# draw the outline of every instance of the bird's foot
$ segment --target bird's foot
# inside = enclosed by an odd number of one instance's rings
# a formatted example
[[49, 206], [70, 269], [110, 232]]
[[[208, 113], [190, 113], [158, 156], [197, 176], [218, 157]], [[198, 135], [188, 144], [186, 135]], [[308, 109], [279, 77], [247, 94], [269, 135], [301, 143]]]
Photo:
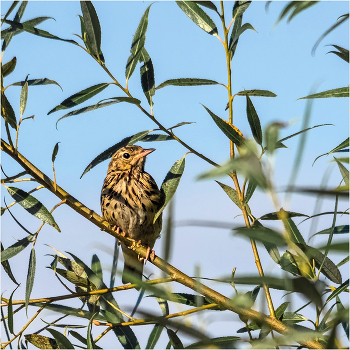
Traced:
[[[123, 232], [120, 232], [120, 227], [119, 227], [116, 225], [111, 228], [115, 231], [116, 231], [117, 234], [121, 234], [124, 238], [125, 236], [125, 232], [121, 231]], [[122, 244], [120, 243], [122, 242], [118, 241], [118, 245]]]
[[144, 264], [146, 265], [147, 260], [153, 261], [155, 257], [155, 252], [153, 249], [152, 251], [150, 247], [147, 248], [146, 256], [145, 258], [141, 257], [141, 259], [138, 255], [138, 260], [141, 261], [145, 260]]

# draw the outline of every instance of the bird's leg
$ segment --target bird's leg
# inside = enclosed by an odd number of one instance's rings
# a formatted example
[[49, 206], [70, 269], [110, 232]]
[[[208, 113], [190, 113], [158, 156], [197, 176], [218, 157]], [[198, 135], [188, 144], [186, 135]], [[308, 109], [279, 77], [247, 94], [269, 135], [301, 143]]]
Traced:
[[141, 261], [143, 261], [144, 259], [145, 263], [144, 263], [146, 266], [147, 259], [148, 261], [151, 256], [150, 262], [152, 260], [154, 260], [155, 256], [155, 252], [153, 249], [152, 251], [150, 247], [148, 247], [146, 252], [146, 256], [145, 258], [141, 257], [141, 259], [138, 255], [138, 260]]
[[[116, 231], [117, 235], [118, 234], [120, 233], [124, 238], [125, 236], [125, 232], [121, 231], [123, 232], [120, 232], [120, 227], [119, 227], [116, 225], [115, 224], [112, 228], [112, 230]], [[120, 243], [122, 242], [118, 241], [118, 245], [122, 244]]]

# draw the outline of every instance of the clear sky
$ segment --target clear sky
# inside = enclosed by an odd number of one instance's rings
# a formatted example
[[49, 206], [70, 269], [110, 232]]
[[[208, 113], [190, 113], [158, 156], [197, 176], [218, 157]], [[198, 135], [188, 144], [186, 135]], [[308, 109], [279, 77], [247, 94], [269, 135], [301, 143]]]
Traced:
[[[4, 55], [4, 63], [17, 56], [17, 67], [11, 75], [5, 78], [5, 85], [25, 79], [48, 78], [58, 82], [64, 90], [54, 85], [30, 87], [25, 117], [35, 114], [35, 119], [23, 122], [19, 136], [19, 151], [47, 175], [52, 177], [51, 153], [55, 144], [61, 142], [55, 165], [58, 184], [88, 207], [100, 214], [99, 196], [109, 161], [100, 164], [80, 179], [82, 172], [94, 157], [125, 137], [156, 126], [132, 104], [122, 103], [59, 121], [57, 131], [54, 124], [66, 111], [46, 115], [50, 110], [71, 95], [93, 85], [112, 81], [92, 58], [77, 46], [24, 33], [14, 37]], [[327, 44], [335, 44], [348, 49], [349, 35], [348, 21], [323, 40], [312, 57], [311, 50], [315, 42], [338, 18], [349, 11], [349, 2], [322, 2], [299, 15], [288, 24], [284, 20], [277, 27], [273, 25], [287, 2], [272, 2], [267, 13], [263, 1], [252, 2], [242, 20], [251, 23], [258, 33], [248, 30], [241, 36], [232, 65], [233, 92], [245, 89], [266, 89], [278, 94], [276, 98], [252, 97], [263, 128], [273, 121], [283, 121], [292, 125], [282, 131], [282, 138], [300, 130], [306, 101], [296, 99], [308, 95], [313, 83], [319, 83], [318, 92], [349, 85], [349, 65], [334, 54], [327, 54], [332, 48]], [[145, 46], [153, 61], [156, 85], [171, 78], [206, 78], [227, 84], [225, 55], [221, 42], [197, 27], [174, 2], [159, 1], [151, 7]], [[167, 87], [156, 92], [154, 99], [154, 115], [164, 126], [170, 127], [182, 121], [196, 122], [174, 130], [178, 136], [198, 151], [219, 164], [229, 158], [229, 142], [200, 104], [203, 103], [221, 118], [228, 119], [226, 89], [218, 85], [202, 87]], [[94, 252], [100, 257], [104, 270], [105, 283], [109, 284], [114, 238], [103, 232], [68, 207], [61, 206], [53, 213], [62, 233], [46, 225], [41, 232], [36, 245], [37, 269], [32, 298], [67, 294], [66, 290], [56, 279], [51, 270], [45, 268], [53, 259], [46, 254], [55, 254], [45, 243], [63, 252], [72, 252], [89, 265]], [[201, 275], [210, 278], [230, 275], [233, 267], [237, 267], [237, 275], [257, 274], [250, 243], [242, 238], [233, 237], [230, 230], [198, 227], [177, 227], [175, 231], [170, 263], [189, 275], [193, 275], [195, 265], [200, 267]], [[328, 166], [332, 168], [329, 187], [337, 187], [341, 178], [335, 163], [330, 163], [330, 157], [323, 157], [312, 166], [315, 157], [331, 150], [349, 135], [348, 117], [349, 103], [347, 98], [315, 100], [309, 125], [331, 123], [335, 125], [317, 128], [308, 132], [307, 147], [296, 184], [306, 186], [318, 186]], [[245, 224], [239, 210], [214, 181], [196, 181], [197, 176], [211, 167], [202, 160], [190, 153], [186, 158], [186, 168], [175, 197], [175, 222], [194, 219], [229, 222], [236, 226]], [[102, 49], [108, 69], [125, 86], [125, 67], [134, 33], [149, 2], [95, 1], [94, 5], [100, 20], [102, 32]], [[80, 2], [62, 1], [30, 1], [23, 16], [23, 21], [40, 16], [50, 16], [56, 19], [46, 21], [38, 27], [62, 38], [78, 40], [72, 33], [80, 34]], [[175, 141], [139, 144], [158, 149], [147, 158], [146, 169], [155, 179], [159, 185], [174, 162], [188, 151]], [[199, 323], [213, 336], [234, 335], [242, 323], [227, 323], [239, 319], [234, 313], [208, 314], [202, 317], [194, 315], [188, 322]], [[286, 142], [289, 149], [278, 150], [276, 158], [276, 183], [279, 188], [287, 185], [299, 140], [298, 136]], [[13, 298], [23, 300], [30, 248], [10, 260], [15, 278], [22, 283]], [[2, 217], [2, 242], [6, 248], [26, 235], [7, 213]], [[251, 133], [246, 117], [244, 97], [234, 99], [233, 108], [234, 123], [248, 138]], [[274, 210], [269, 197], [257, 190], [250, 203], [252, 211], [257, 218]], [[312, 215], [317, 200], [313, 197], [293, 195], [289, 210]], [[41, 223], [17, 205], [12, 208], [12, 213], [33, 233]], [[149, 107], [140, 85], [138, 66], [129, 83], [130, 91], [149, 112]], [[114, 295], [121, 307], [130, 311], [139, 295], [134, 291]], [[266, 274], [282, 275], [263, 247], [258, 246]], [[124, 95], [116, 86], [111, 86], [80, 107], [96, 103], [105, 98]], [[19, 118], [20, 87], [9, 87], [6, 95]], [[34, 194], [49, 210], [60, 201], [44, 189]], [[2, 155], [2, 166], [9, 176], [22, 171], [8, 156]], [[133, 328], [143, 348], [152, 327]], [[8, 298], [15, 285], [2, 273], [2, 292]], [[108, 348], [121, 346], [110, 333], [99, 345]], [[332, 215], [321, 217], [318, 223], [319, 230], [332, 226]], [[228, 296], [233, 295], [231, 286], [207, 283]], [[147, 298], [141, 305], [141, 309], [158, 310], [156, 301]], [[298, 226], [305, 238], [309, 238], [310, 220]], [[233, 3], [226, 1], [225, 7], [226, 20], [229, 24]], [[45, 310], [40, 316], [48, 322], [59, 316]], [[333, 210], [334, 202], [325, 199], [321, 211]], [[215, 13], [205, 9], [218, 26], [220, 37], [223, 31]], [[160, 277], [160, 272], [149, 263], [144, 271]], [[37, 186], [32, 181], [18, 186], [27, 191]], [[183, 286], [173, 284], [173, 292], [191, 292]], [[273, 291], [277, 306], [284, 301], [281, 293]], [[5, 14], [12, 2], [2, 1], [1, 13]], [[163, 256], [161, 239], [155, 245], [156, 254]], [[4, 189], [1, 196], [8, 204], [13, 201]], [[348, 217], [338, 216], [337, 225], [348, 223]], [[163, 334], [157, 346], [166, 347], [167, 337]], [[29, 326], [27, 334], [45, 325], [38, 322], [35, 327]], [[340, 268], [345, 281], [348, 277], [347, 266]], [[347, 210], [348, 202], [340, 201], [339, 210]], [[183, 306], [171, 305], [171, 311], [182, 310]], [[343, 260], [343, 256], [333, 256], [335, 264]], [[269, 227], [282, 228], [278, 223], [267, 223]], [[24, 324], [25, 314], [14, 319]], [[327, 237], [323, 237], [312, 243], [322, 244]], [[7, 139], [2, 119], [2, 136]], [[65, 305], [77, 306], [77, 302], [69, 301]], [[103, 330], [94, 328], [94, 337]], [[228, 179], [218, 179], [233, 187]], [[241, 286], [240, 290], [245, 291], [253, 287]], [[116, 285], [122, 284], [117, 276]], [[293, 298], [298, 306], [301, 302]]]

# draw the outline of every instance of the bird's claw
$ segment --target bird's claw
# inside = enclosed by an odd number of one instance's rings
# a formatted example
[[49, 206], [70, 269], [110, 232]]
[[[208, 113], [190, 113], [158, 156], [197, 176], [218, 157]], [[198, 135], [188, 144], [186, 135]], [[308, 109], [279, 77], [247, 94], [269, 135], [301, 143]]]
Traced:
[[147, 248], [146, 256], [145, 258], [141, 257], [138, 256], [138, 260], [141, 261], [145, 260], [144, 261], [144, 263], [146, 266], [147, 260], [153, 261], [155, 257], [155, 252], [153, 249], [152, 251], [150, 247]]

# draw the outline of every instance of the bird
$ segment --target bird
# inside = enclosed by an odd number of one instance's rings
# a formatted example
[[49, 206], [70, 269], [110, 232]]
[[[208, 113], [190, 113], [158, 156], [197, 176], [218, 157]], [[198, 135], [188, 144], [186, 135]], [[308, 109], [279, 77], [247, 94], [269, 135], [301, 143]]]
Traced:
[[[104, 219], [118, 232], [122, 231], [123, 236], [130, 238], [147, 247], [146, 262], [151, 254], [154, 254], [153, 248], [157, 238], [159, 238], [162, 227], [162, 213], [158, 216], [157, 220], [153, 223], [155, 215], [165, 202], [165, 198], [164, 191], [159, 189], [155, 181], [150, 174], [145, 171], [145, 165], [146, 157], [156, 149], [145, 149], [139, 146], [132, 145], [123, 147], [115, 152], [109, 164], [106, 177], [104, 181], [101, 193], [101, 209]], [[137, 254], [121, 242], [121, 245], [124, 257], [124, 267], [122, 278], [122, 283], [133, 283], [135, 280], [142, 281], [143, 266], [144, 264]], [[131, 274], [134, 278], [130, 279]]]

